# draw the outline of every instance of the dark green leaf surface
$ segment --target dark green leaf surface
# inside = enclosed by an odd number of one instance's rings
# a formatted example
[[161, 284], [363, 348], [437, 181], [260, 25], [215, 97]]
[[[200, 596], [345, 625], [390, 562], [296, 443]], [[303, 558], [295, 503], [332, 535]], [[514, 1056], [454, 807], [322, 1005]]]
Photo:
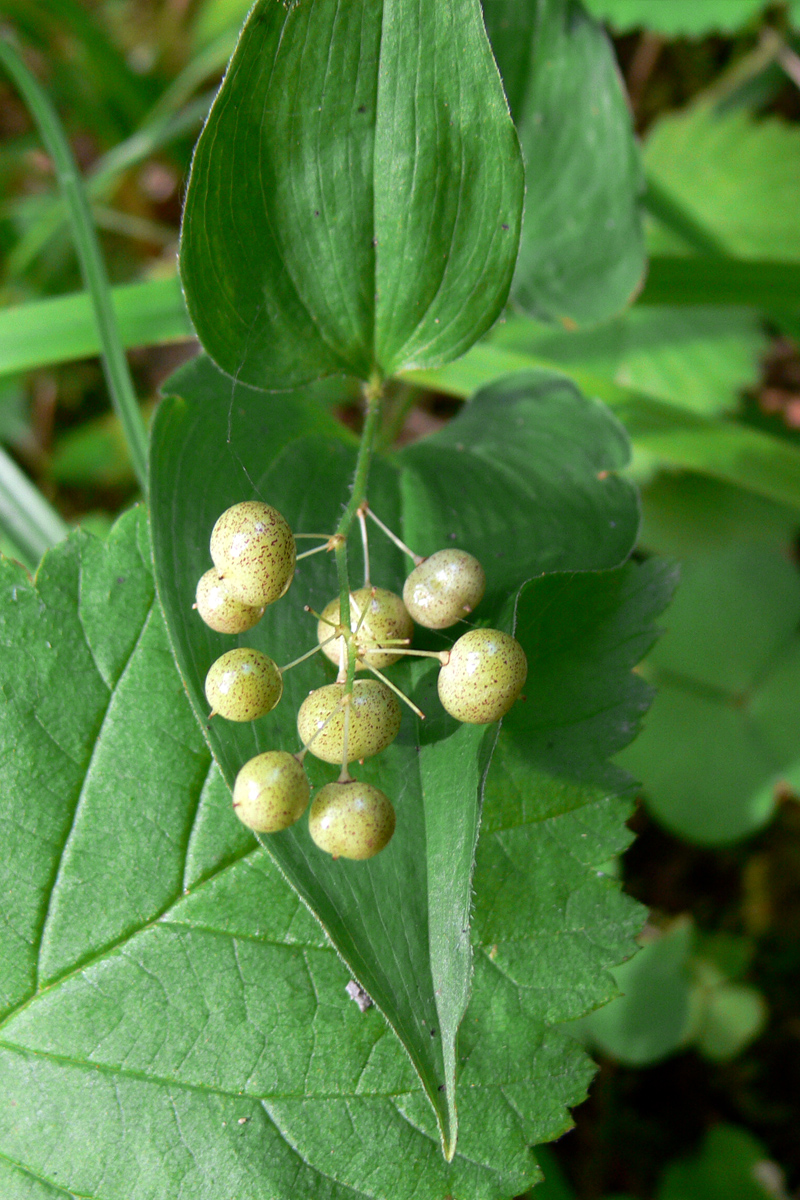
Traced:
[[[5, 845], [3, 984], [4, 1021], [0, 1030], [0, 1181], [9, 1200], [70, 1193], [108, 1200], [206, 1200], [211, 1194], [256, 1200], [420, 1200], [507, 1200], [533, 1183], [536, 1169], [527, 1146], [566, 1128], [565, 1106], [581, 1099], [591, 1070], [580, 1048], [550, 1026], [611, 994], [602, 972], [628, 952], [637, 912], [596, 865], [624, 847], [624, 805], [610, 794], [620, 781], [602, 760], [633, 734], [645, 690], [629, 669], [652, 640], [652, 618], [665, 602], [665, 582], [652, 567], [538, 580], [521, 596], [518, 627], [536, 667], [527, 698], [502, 736], [515, 775], [510, 789], [501, 773], [487, 794], [484, 838], [475, 876], [477, 949], [473, 992], [459, 1047], [461, 1140], [454, 1162], [445, 1164], [431, 1108], [403, 1051], [375, 1008], [362, 1015], [343, 991], [348, 974], [317, 923], [233, 815], [227, 788], [210, 760], [168, 651], [151, 584], [141, 512], [123, 517], [106, 546], [78, 533], [47, 555], [35, 589], [16, 565], [3, 562], [2, 743], [15, 751], [1, 762]], [[376, 893], [376, 911], [389, 921], [386, 894]], [[67, 662], [74, 673], [68, 694], [60, 681]]]
[[367, 379], [375, 369], [388, 375], [404, 367], [440, 364], [462, 354], [495, 320], [505, 302], [517, 252], [522, 203], [522, 166], [518, 146], [476, 0], [382, 0], [368, 5], [327, 0], [285, 6], [277, 0], [259, 0], [249, 19], [196, 150], [186, 203], [181, 252], [181, 272], [191, 315], [205, 348], [228, 374], [257, 387], [277, 390], [339, 371]]
[[585, 324], [605, 319], [624, 308], [643, 279], [646, 264], [638, 197], [644, 185], [628, 107], [612, 47], [604, 30], [573, 0], [541, 0], [527, 5], [516, 0], [483, 0], [486, 23], [520, 137], [526, 168], [526, 201], [519, 259], [512, 290], [515, 300], [530, 314], [546, 319]]
[[726, 844], [752, 833], [770, 819], [776, 804], [775, 788], [785, 781], [797, 787], [800, 696], [800, 580], [796, 569], [779, 551], [766, 545], [734, 544], [686, 558], [683, 582], [670, 615], [668, 631], [643, 668], [659, 689], [641, 737], [621, 757], [622, 764], [642, 781], [648, 805], [657, 818], [682, 838], [707, 845]]
[[673, 253], [653, 255], [649, 261], [648, 276], [639, 299], [642, 304], [651, 305], [747, 305], [765, 308], [777, 313], [797, 314], [800, 285], [800, 263], [789, 261], [728, 258]]
[[[395, 677], [430, 716], [420, 729], [409, 717], [391, 750], [366, 763], [362, 773], [398, 801], [399, 831], [388, 850], [370, 863], [333, 863], [312, 846], [304, 823], [267, 841], [282, 870], [314, 911], [361, 983], [381, 1008], [406, 1046], [447, 1133], [453, 1110], [453, 1043], [468, 994], [470, 963], [468, 932], [469, 890], [479, 808], [480, 752], [484, 729], [456, 725], [442, 715], [435, 692], [435, 672], [421, 662], [397, 666]], [[442, 433], [401, 453], [395, 466], [375, 463], [369, 499], [378, 514], [424, 553], [446, 544], [460, 545], [484, 560], [491, 583], [483, 608], [487, 618], [521, 581], [545, 569], [610, 566], [626, 557], [637, 535], [638, 511], [634, 491], [614, 474], [628, 456], [624, 435], [606, 411], [580, 397], [568, 384], [535, 374], [506, 388], [487, 389]], [[154, 439], [152, 498], [157, 576], [180, 667], [198, 715], [208, 711], [201, 689], [207, 668], [231, 641], [206, 629], [190, 610], [196, 580], [208, 566], [208, 536], [221, 510], [254, 491], [277, 505], [297, 531], [333, 531], [352, 476], [355, 451], [340, 428], [314, 405], [263, 401], [229, 383], [206, 359], [189, 366], [171, 385], [178, 398], [160, 409]], [[245, 760], [264, 748], [296, 747], [295, 712], [309, 688], [332, 681], [334, 669], [319, 657], [286, 677], [285, 697], [272, 715], [251, 727], [215, 721], [210, 742], [230, 784]], [[337, 591], [333, 565], [318, 556], [302, 564], [288, 601], [270, 608], [261, 623], [242, 639], [285, 663], [311, 646], [314, 624], [301, 610], [304, 603], [319, 611]], [[372, 580], [400, 591], [404, 572], [399, 553], [381, 538], [372, 548]], [[462, 813], [458, 840], [453, 839], [452, 810]], [[512, 537], [519, 545], [515, 555], [499, 553]], [[213, 488], [208, 486], [208, 461], [216, 462]]]

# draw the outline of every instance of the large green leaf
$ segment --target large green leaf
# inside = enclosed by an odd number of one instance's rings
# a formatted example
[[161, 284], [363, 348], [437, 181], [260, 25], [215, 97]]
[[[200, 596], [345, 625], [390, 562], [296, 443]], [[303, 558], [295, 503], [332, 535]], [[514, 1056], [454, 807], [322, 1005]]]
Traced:
[[667, 1168], [657, 1194], [658, 1200], [770, 1200], [782, 1186], [776, 1186], [776, 1169], [770, 1158], [766, 1147], [746, 1130], [725, 1124], [717, 1124], [709, 1130], [698, 1153], [690, 1158], [677, 1161]]
[[[102, 1196], [106, 1200], [203, 1200], [218, 1193], [260, 1200], [383, 1200], [446, 1200], [509, 1200], [537, 1178], [529, 1145], [556, 1136], [569, 1125], [565, 1107], [582, 1099], [592, 1068], [574, 1041], [551, 1027], [613, 994], [606, 969], [630, 951], [639, 914], [597, 866], [625, 846], [627, 803], [613, 799], [623, 781], [603, 760], [633, 735], [647, 691], [630, 669], [648, 647], [667, 581], [654, 565], [536, 579], [518, 600], [518, 629], [534, 666], [526, 698], [502, 733], [502, 758], [487, 794], [475, 882], [475, 984], [459, 1044], [461, 1140], [451, 1165], [441, 1156], [436, 1121], [407, 1057], [376, 1009], [362, 1015], [344, 993], [348, 972], [316, 922], [232, 812], [228, 790], [212, 764], [169, 651], [149, 572], [149, 551], [141, 510], [122, 518], [106, 545], [76, 533], [44, 559], [35, 587], [16, 564], [1, 562], [0, 618], [3, 744], [14, 749], [0, 764], [4, 832], [0, 1055], [0, 1181], [7, 1200], [56, 1193]], [[368, 916], [411, 928], [393, 908], [390, 890], [374, 892]], [[409, 794], [398, 801], [402, 834], [413, 840]], [[414, 914], [414, 874], [406, 877], [401, 907]], [[432, 793], [447, 802], [449, 783], [430, 774]], [[303, 420], [275, 425], [274, 434], [298, 434]], [[430, 1009], [424, 1010], [429, 1043], [440, 1037]], [[427, 745], [444, 747], [441, 722]], [[444, 813], [451, 839], [458, 833], [450, 808]], [[464, 765], [448, 753], [451, 773]]]
[[180, 268], [192, 320], [205, 347], [226, 373], [259, 388], [284, 389], [326, 374], [345, 372], [366, 379], [376, 370], [388, 375], [404, 367], [439, 364], [462, 354], [495, 320], [505, 302], [517, 252], [522, 205], [522, 168], [518, 144], [483, 27], [479, 0], [385, 0], [369, 4], [323, 0], [285, 5], [278, 0], [259, 0], [250, 16], [195, 153], [185, 208]]
[[767, 545], [733, 544], [690, 557], [684, 563], [684, 580], [670, 615], [669, 631], [642, 669], [658, 686], [658, 694], [641, 736], [619, 760], [642, 781], [649, 808], [666, 827], [689, 841], [712, 845], [732, 842], [760, 828], [774, 812], [778, 784], [800, 787], [799, 739], [800, 687], [800, 581], [796, 568], [780, 553]]
[[765, 6], [765, 0], [702, 0], [701, 4], [692, 0], [600, 0], [584, 0], [586, 8], [597, 18], [608, 21], [616, 30], [624, 31], [642, 27], [669, 37], [688, 36], [700, 37], [714, 32], [733, 33], [747, 25]]
[[[365, 776], [401, 800], [399, 831], [388, 851], [366, 864], [333, 863], [313, 848], [304, 825], [267, 842], [281, 869], [319, 918], [340, 952], [401, 1037], [437, 1110], [446, 1140], [453, 1144], [453, 1044], [468, 993], [470, 954], [464, 935], [478, 817], [483, 730], [438, 718], [432, 673], [419, 662], [396, 667], [397, 679], [431, 715], [422, 728], [409, 721], [391, 750], [364, 765]], [[586, 401], [563, 381], [539, 374], [488, 390], [442, 433], [405, 451], [394, 466], [379, 462], [374, 465], [369, 499], [378, 513], [424, 553], [455, 541], [485, 560], [490, 582], [482, 609], [489, 618], [524, 579], [545, 569], [609, 567], [629, 554], [639, 523], [634, 491], [614, 474], [628, 456], [624, 434], [603, 408]], [[335, 422], [297, 396], [289, 406], [273, 401], [265, 411], [246, 388], [235, 389], [205, 358], [189, 366], [170, 385], [177, 399], [162, 406], [155, 424], [151, 487], [157, 579], [181, 671], [199, 717], [208, 712], [203, 693], [204, 673], [230, 640], [205, 628], [190, 608], [196, 580], [209, 565], [207, 543], [212, 524], [224, 508], [254, 491], [277, 505], [297, 530], [333, 531], [353, 473], [354, 447]], [[332, 665], [319, 658], [287, 676], [284, 699], [268, 720], [251, 727], [215, 722], [208, 737], [229, 784], [244, 761], [260, 749], [297, 745], [295, 712], [310, 687], [332, 681]], [[304, 563], [287, 602], [273, 607], [243, 640], [288, 663], [311, 645], [313, 624], [303, 612], [304, 603], [319, 611], [338, 588], [331, 564], [317, 557]], [[400, 554], [381, 540], [372, 550], [372, 580], [400, 591], [403, 577]], [[456, 842], [448, 812], [452, 806], [463, 814]], [[214, 485], [209, 488], [208, 461], [215, 461]], [[333, 777], [333, 769], [318, 768], [317, 778]], [[429, 1038], [423, 1021], [440, 1031]], [[387, 898], [376, 910], [375, 895]]]
[[[785, 505], [800, 507], [800, 452], [787, 441], [750, 427], [721, 419], [710, 419], [620, 384], [572, 364], [559, 367], [586, 394], [597, 397], [610, 406], [626, 429], [636, 449], [645, 452], [652, 462], [695, 471], [735, 484]], [[434, 371], [409, 373], [412, 381], [463, 398], [496, 378], [532, 370], [555, 372], [559, 364], [484, 341], [456, 363]]]
[[[756, 119], [744, 111], [718, 113], [707, 105], [698, 105], [676, 113], [666, 114], [654, 125], [645, 143], [644, 156], [648, 174], [675, 196], [685, 209], [714, 235], [731, 254], [744, 257], [796, 261], [800, 258], [800, 214], [796, 200], [800, 183], [800, 130], [776, 117]], [[673, 237], [654, 229], [650, 243], [652, 251], [674, 250]]]
[[519, 258], [512, 295], [532, 315], [582, 324], [603, 320], [623, 308], [643, 280], [645, 265], [639, 201], [643, 183], [630, 115], [611, 44], [603, 29], [573, 0], [541, 0], [537, 3], [521, 3], [517, 0], [483, 0], [487, 26], [520, 137], [526, 168], [526, 203]]
[[743, 389], [757, 384], [768, 342], [758, 315], [749, 309], [698, 307], [679, 309], [663, 306], [636, 306], [618, 318], [589, 330], [567, 331], [520, 318], [511, 318], [493, 333], [492, 344], [533, 355], [568, 368], [576, 367], [656, 398], [709, 416], [737, 408]]

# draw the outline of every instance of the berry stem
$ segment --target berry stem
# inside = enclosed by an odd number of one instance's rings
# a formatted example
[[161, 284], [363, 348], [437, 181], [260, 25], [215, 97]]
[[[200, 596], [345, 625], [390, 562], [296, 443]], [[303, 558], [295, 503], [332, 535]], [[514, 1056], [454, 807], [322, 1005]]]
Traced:
[[381, 643], [381, 646], [393, 645], [393, 652], [402, 655], [410, 655], [422, 657], [427, 657], [436, 659], [444, 666], [449, 660], [450, 654], [450, 650], [438, 652], [410, 649], [401, 647], [397, 644], [401, 639], [387, 639]]
[[296, 556], [296, 561], [300, 561], [300, 560], [320, 552], [329, 550], [329, 544], [326, 543], [306, 551]]
[[419, 566], [424, 561], [424, 557], [418, 555], [412, 550], [387, 526], [378, 518], [371, 508], [365, 502], [362, 507], [365, 514], [369, 516], [388, 538], [404, 553], [414, 561], [415, 566]]
[[364, 505], [362, 502], [357, 511], [357, 516], [359, 521], [361, 533], [363, 551], [364, 567], [364, 588], [371, 587], [370, 580], [369, 546], [368, 545], [368, 531], [364, 509]]
[[281, 674], [282, 674], [311, 657], [319, 651], [330, 642], [334, 640], [336, 635], [334, 634], [299, 657], [282, 667], [278, 668]]
[[376, 668], [368, 664], [365, 664], [370, 671], [386, 686], [392, 691], [417, 715], [422, 719], [425, 719], [425, 714], [389, 679], [380, 671]]

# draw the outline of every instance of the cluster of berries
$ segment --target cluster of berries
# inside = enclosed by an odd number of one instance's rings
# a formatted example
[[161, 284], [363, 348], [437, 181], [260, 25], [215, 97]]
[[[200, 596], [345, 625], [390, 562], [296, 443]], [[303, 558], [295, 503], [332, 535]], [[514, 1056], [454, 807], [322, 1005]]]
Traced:
[[[409, 649], [415, 623], [437, 630], [448, 628], [472, 612], [484, 594], [486, 579], [479, 561], [462, 550], [444, 549], [424, 559], [415, 555], [363, 504], [359, 512], [366, 553], [366, 513], [416, 562], [400, 595], [368, 585], [349, 594], [349, 614], [343, 614], [337, 597], [318, 614], [317, 644], [305, 655], [281, 668], [262, 652], [241, 646], [220, 656], [209, 669], [204, 687], [212, 713], [234, 721], [251, 721], [269, 712], [281, 699], [284, 672], [320, 650], [340, 668], [337, 682], [312, 691], [300, 707], [296, 723], [302, 748], [298, 754], [269, 750], [244, 764], [235, 781], [233, 803], [239, 819], [256, 832], [271, 833], [290, 827], [307, 809], [311, 789], [302, 764], [306, 752], [343, 768], [338, 781], [320, 788], [311, 806], [308, 829], [316, 845], [336, 858], [369, 859], [386, 846], [395, 831], [395, 813], [390, 799], [378, 788], [350, 777], [349, 763], [380, 753], [395, 739], [401, 724], [399, 697], [423, 715], [381, 672], [406, 653], [437, 658], [440, 663], [438, 690], [444, 709], [461, 722], [483, 724], [499, 720], [519, 696], [527, 674], [527, 660], [517, 640], [502, 631], [474, 627], [442, 653]], [[282, 515], [266, 503], [247, 500], [225, 511], [215, 524], [209, 545], [214, 566], [198, 582], [195, 607], [205, 623], [218, 632], [236, 634], [248, 631], [260, 620], [266, 606], [283, 597], [292, 582], [298, 557], [294, 535]], [[305, 554], [336, 547], [341, 535], [318, 535], [325, 543]], [[356, 671], [369, 670], [376, 678], [354, 678], [347, 668], [353, 656]]]

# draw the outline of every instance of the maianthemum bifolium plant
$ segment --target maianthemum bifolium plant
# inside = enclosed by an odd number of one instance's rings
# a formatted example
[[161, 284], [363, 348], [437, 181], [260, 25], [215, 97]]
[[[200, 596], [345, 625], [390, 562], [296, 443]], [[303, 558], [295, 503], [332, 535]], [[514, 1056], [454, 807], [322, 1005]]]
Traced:
[[[462, 0], [257, 0], [196, 150], [185, 205], [180, 267], [187, 303], [205, 352], [169, 380], [150, 435], [149, 506], [123, 515], [105, 543], [77, 532], [45, 556], [34, 583], [13, 561], [2, 561], [3, 778], [7, 914], [0, 931], [0, 1194], [165, 1198], [506, 1200], [538, 1181], [534, 1147], [563, 1133], [593, 1074], [590, 1060], [562, 1026], [615, 994], [609, 969], [631, 955], [643, 915], [600, 867], [628, 844], [631, 780], [608, 760], [632, 739], [650, 694], [632, 670], [650, 645], [673, 578], [661, 564], [627, 562], [639, 527], [636, 490], [618, 474], [629, 458], [626, 434], [608, 411], [555, 373], [526, 371], [486, 385], [440, 433], [395, 450], [388, 435], [398, 376], [455, 360], [497, 321], [510, 295], [550, 317], [589, 322], [628, 299], [641, 273], [635, 149], [607, 42], [576, 4]], [[579, 61], [593, 63], [609, 171], [587, 184], [578, 146], [546, 160], [538, 152], [543, 116], [568, 133], [585, 109], [567, 102]], [[364, 426], [358, 438], [330, 415], [305, 385], [332, 373], [362, 381]], [[547, 216], [572, 198], [578, 234], [559, 243]], [[353, 979], [373, 1001], [363, 1012], [345, 989]], [[302, 534], [330, 552], [294, 555]]]

